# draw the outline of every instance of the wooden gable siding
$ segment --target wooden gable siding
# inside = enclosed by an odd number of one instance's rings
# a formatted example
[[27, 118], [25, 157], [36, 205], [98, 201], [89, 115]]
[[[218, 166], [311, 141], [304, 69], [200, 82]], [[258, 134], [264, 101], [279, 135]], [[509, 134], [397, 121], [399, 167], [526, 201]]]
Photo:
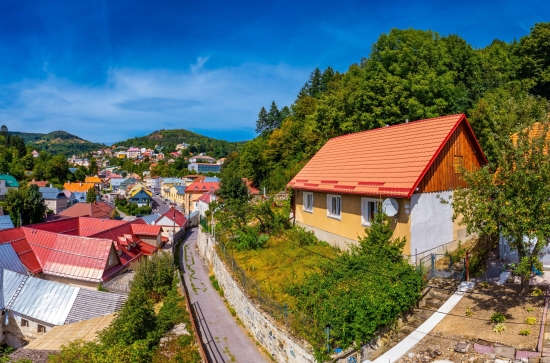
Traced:
[[466, 169], [471, 170], [480, 168], [483, 163], [482, 158], [479, 151], [476, 151], [476, 142], [472, 138], [463, 121], [453, 133], [438, 155], [418, 186], [421, 193], [428, 192], [435, 192], [454, 189], [459, 186], [467, 186], [462, 179], [462, 174], [455, 172], [455, 156], [462, 157], [463, 164]]

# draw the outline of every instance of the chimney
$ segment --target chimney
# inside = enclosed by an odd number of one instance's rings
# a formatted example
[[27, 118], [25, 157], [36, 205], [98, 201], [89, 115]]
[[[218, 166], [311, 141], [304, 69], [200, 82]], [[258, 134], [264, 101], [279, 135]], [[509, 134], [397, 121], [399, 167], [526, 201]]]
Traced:
[[53, 188], [53, 184], [51, 182], [50, 184], [50, 188]]
[[80, 186], [84, 185], [82, 184], [84, 183], [80, 182]]
[[409, 119], [407, 118], [405, 121], [405, 123], [409, 123]]

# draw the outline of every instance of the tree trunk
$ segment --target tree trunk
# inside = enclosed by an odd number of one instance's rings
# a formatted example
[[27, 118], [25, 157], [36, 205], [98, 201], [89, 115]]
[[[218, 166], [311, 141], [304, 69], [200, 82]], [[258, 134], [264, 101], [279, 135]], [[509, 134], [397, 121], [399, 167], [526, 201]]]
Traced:
[[[525, 276], [521, 275], [520, 295], [524, 296], [528, 295], [529, 291], [529, 277], [526, 278]], [[518, 247], [518, 260], [520, 263], [525, 255], [524, 251], [522, 247]]]

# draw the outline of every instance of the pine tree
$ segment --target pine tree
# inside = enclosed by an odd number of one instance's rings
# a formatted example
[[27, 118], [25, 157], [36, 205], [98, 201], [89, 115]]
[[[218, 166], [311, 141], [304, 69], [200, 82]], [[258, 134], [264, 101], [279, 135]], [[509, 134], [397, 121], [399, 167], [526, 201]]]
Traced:
[[281, 115], [279, 110], [274, 100], [272, 102], [269, 113], [267, 114], [268, 128], [268, 132], [270, 132], [279, 127], [280, 127], [281, 121]]
[[268, 115], [266, 109], [262, 107], [258, 116], [258, 120], [256, 122], [256, 133], [261, 134], [262, 134], [269, 128], [268, 123]]

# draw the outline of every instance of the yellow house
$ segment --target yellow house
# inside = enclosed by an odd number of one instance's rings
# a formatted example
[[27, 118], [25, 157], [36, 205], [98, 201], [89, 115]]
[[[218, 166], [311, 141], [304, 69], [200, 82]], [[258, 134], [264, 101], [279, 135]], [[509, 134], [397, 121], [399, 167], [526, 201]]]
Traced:
[[466, 185], [461, 177], [463, 169], [473, 170], [486, 164], [486, 159], [464, 114], [460, 114], [418, 121], [337, 137], [329, 140], [289, 183], [288, 187], [294, 189], [293, 202], [293, 215], [296, 223], [315, 233], [318, 238], [344, 249], [355, 243], [369, 226], [375, 213], [381, 206], [390, 217], [395, 237], [405, 237], [407, 241], [403, 252], [407, 255], [420, 253], [439, 248], [452, 248], [460, 240], [464, 241], [468, 238], [465, 227], [452, 220], [453, 211], [451, 205], [440, 201], [451, 197], [454, 188]]
[[169, 197], [168, 197], [171, 202], [181, 206], [185, 205], [185, 191], [186, 187], [184, 186], [178, 185], [176, 186], [172, 186], [169, 190]]

